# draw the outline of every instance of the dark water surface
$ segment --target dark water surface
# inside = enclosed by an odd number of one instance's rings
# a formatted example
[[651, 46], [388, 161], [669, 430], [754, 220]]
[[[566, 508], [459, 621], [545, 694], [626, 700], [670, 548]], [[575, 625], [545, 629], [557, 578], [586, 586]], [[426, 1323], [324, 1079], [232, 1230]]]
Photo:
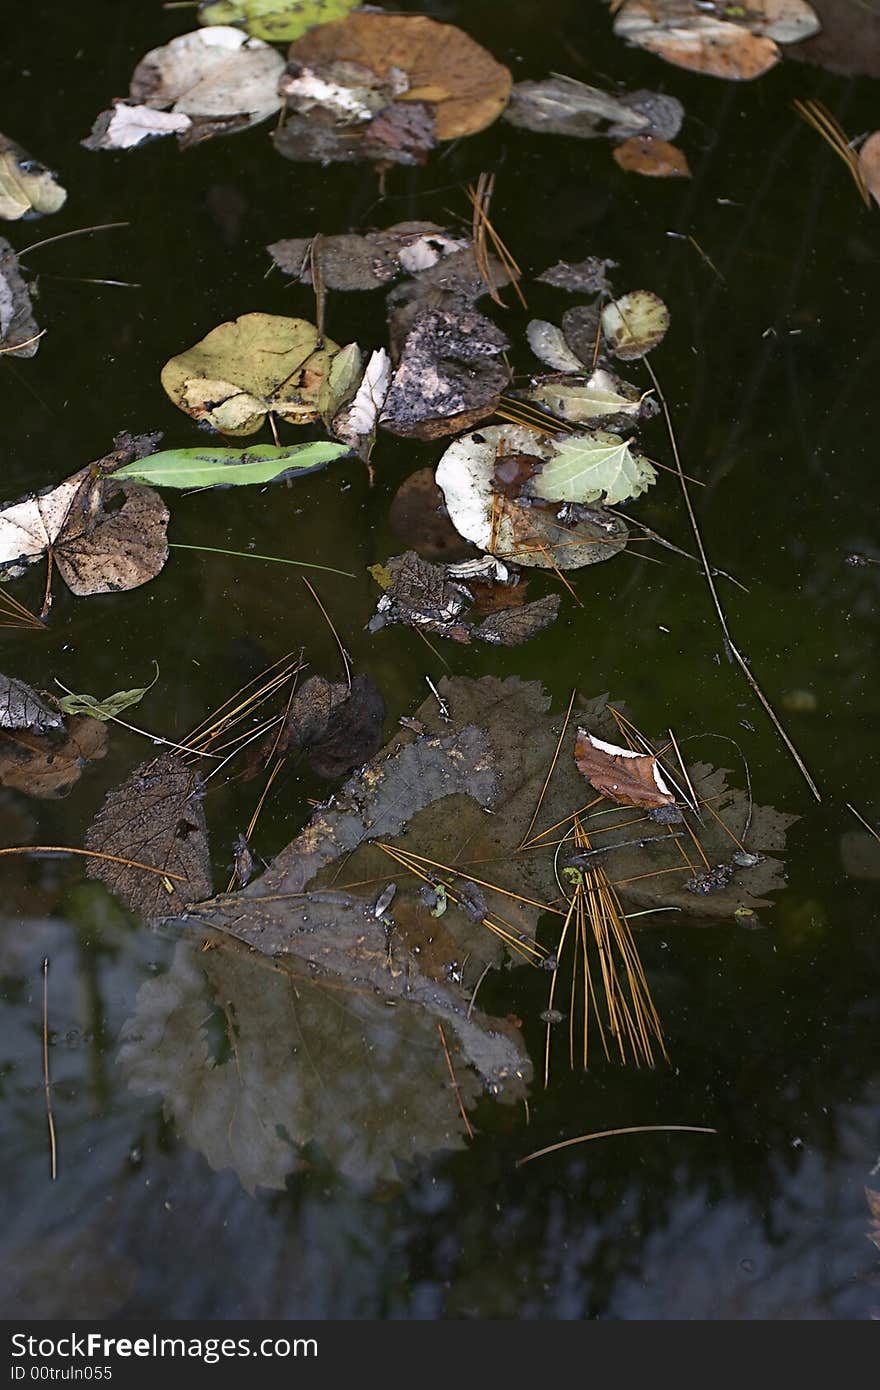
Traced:
[[[17, 249], [70, 228], [123, 220], [129, 227], [50, 245], [26, 258], [46, 336], [36, 359], [0, 364], [3, 498], [48, 485], [109, 450], [115, 432], [164, 429], [168, 445], [200, 442], [159, 386], [160, 365], [220, 322], [252, 310], [313, 316], [311, 293], [267, 272], [266, 242], [416, 218], [467, 218], [463, 186], [485, 169], [498, 172], [493, 218], [530, 277], [561, 257], [613, 256], [618, 290], [651, 287], [669, 303], [673, 328], [653, 361], [674, 413], [709, 554], [750, 589], [723, 588], [731, 625], [773, 702], [806, 690], [814, 707], [784, 716], [826, 799], [818, 806], [727, 659], [698, 567], [665, 551], [656, 565], [629, 553], [573, 576], [582, 609], [567, 597], [557, 626], [515, 652], [442, 645], [453, 672], [539, 678], [563, 708], [572, 687], [625, 699], [643, 729], [730, 735], [747, 753], [756, 799], [800, 816], [789, 836], [788, 883], [754, 931], [657, 916], [638, 938], [673, 1064], [642, 1072], [598, 1063], [585, 1075], [558, 1068], [549, 1092], [534, 1087], [530, 1109], [480, 1102], [475, 1141], [454, 1150], [410, 1152], [406, 1088], [419, 1086], [419, 1057], [391, 1024], [366, 1059], [346, 1045], [358, 1013], [344, 1001], [279, 1022], [274, 977], [241, 961], [227, 972], [191, 947], [138, 925], [71, 860], [5, 860], [2, 872], [2, 1256], [5, 1315], [163, 1317], [866, 1318], [880, 1306], [880, 1257], [867, 1239], [866, 1185], [879, 1186], [877, 857], [844, 803], [878, 816], [878, 684], [873, 660], [879, 568], [846, 566], [848, 552], [878, 554], [873, 415], [880, 357], [878, 209], [864, 210], [837, 159], [789, 109], [793, 97], [824, 99], [852, 134], [877, 126], [877, 84], [791, 63], [744, 87], [682, 73], [613, 39], [604, 6], [579, 0], [404, 5], [463, 26], [524, 79], [559, 70], [589, 82], [661, 89], [683, 100], [692, 182], [650, 181], [620, 172], [606, 143], [533, 136], [503, 123], [388, 178], [384, 201], [370, 168], [291, 165], [273, 153], [264, 127], [181, 154], [169, 141], [126, 155], [92, 155], [78, 144], [143, 52], [189, 27], [189, 12], [108, 0], [20, 6], [5, 44], [0, 127], [60, 172], [70, 197], [60, 216], [3, 228]], [[293, 569], [176, 550], [159, 579], [131, 593], [78, 600], [60, 589], [46, 634], [4, 633], [4, 672], [104, 695], [160, 677], [132, 721], [177, 739], [265, 663], [302, 645], [314, 670], [337, 672], [336, 646]], [[371, 673], [387, 697], [389, 733], [445, 671], [412, 631], [364, 632], [377, 593], [364, 568], [404, 548], [387, 527], [388, 505], [402, 478], [439, 458], [442, 447], [379, 438], [375, 489], [351, 460], [286, 487], [171, 497], [171, 540], [308, 559], [356, 574], [315, 578], [358, 669]], [[61, 803], [3, 794], [2, 843], [78, 844], [104, 793], [150, 753], [143, 739], [114, 726], [108, 753]], [[519, 1018], [538, 1062], [547, 978], [524, 969], [488, 979], [481, 1005]], [[268, 859], [299, 829], [327, 785], [296, 771], [261, 820], [257, 848]], [[217, 887], [225, 885], [232, 841], [253, 807], [254, 784], [209, 795]], [[327, 329], [338, 342], [384, 339], [382, 296], [330, 296]], [[623, 1125], [710, 1125], [718, 1135], [642, 1134], [571, 1149], [517, 1170], [517, 1157], [562, 1138]], [[41, 1073], [40, 964], [47, 955], [59, 1176], [51, 1183]], [[637, 515], [687, 549], [692, 543], [676, 481], [665, 473]], [[526, 313], [504, 312], [518, 371], [535, 370], [523, 338]], [[568, 296], [527, 283], [531, 314], [558, 318]], [[660, 420], [644, 432], [649, 454], [670, 461]], [[378, 1095], [373, 1133], [354, 1103], [362, 1087]], [[38, 608], [43, 575], [33, 572], [13, 592]], [[135, 281], [136, 289], [82, 283], [86, 277]], [[288, 1125], [314, 1138], [297, 1154]], [[705, 754], [738, 768], [719, 742]]]

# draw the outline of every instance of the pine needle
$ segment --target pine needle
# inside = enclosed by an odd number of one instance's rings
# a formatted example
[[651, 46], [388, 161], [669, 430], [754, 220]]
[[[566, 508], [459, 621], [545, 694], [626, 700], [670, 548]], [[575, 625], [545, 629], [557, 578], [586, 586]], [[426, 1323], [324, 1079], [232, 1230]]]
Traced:
[[871, 207], [871, 198], [857, 153], [852, 147], [842, 127], [833, 114], [820, 102], [809, 99], [805, 102], [796, 99], [792, 104], [795, 111], [821, 136], [847, 167], [865, 206]]
[[563, 1149], [584, 1143], [623, 1135], [656, 1132], [681, 1132], [714, 1134], [718, 1132], [715, 1128], [685, 1125], [659, 1125], [628, 1126], [575, 1137], [543, 1148], [517, 1160], [516, 1166], [519, 1167], [533, 1160]]
[[476, 187], [468, 186], [466, 192], [472, 206], [472, 236], [476, 265], [490, 296], [497, 305], [507, 308], [494, 282], [489, 261], [487, 239], [491, 242], [493, 248], [509, 277], [514, 290], [523, 308], [529, 307], [519, 284], [522, 271], [490, 220], [489, 211], [495, 188], [495, 175], [482, 172], [479, 176]]
[[0, 848], [0, 856], [23, 854], [60, 853], [99, 859], [118, 863], [152, 873], [164, 878], [183, 881], [183, 876], [139, 861], [102, 852], [66, 846], [49, 845], [25, 846]]

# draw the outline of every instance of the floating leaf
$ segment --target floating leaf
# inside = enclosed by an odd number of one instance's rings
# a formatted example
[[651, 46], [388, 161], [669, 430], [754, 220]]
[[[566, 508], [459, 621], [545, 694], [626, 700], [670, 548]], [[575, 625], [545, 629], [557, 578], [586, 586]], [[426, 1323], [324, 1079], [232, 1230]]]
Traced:
[[322, 393], [333, 357], [339, 352], [338, 344], [320, 336], [315, 326], [305, 320], [253, 312], [218, 326], [190, 349], [170, 359], [160, 373], [163, 387], [176, 405], [197, 420], [227, 435], [249, 435], [260, 429], [269, 411], [290, 424], [305, 424], [320, 418]]
[[494, 413], [511, 374], [504, 363], [492, 360], [510, 345], [504, 334], [485, 316], [466, 306], [424, 308], [416, 300], [416, 312], [409, 324], [400, 357], [378, 423], [393, 434], [430, 440], [468, 427]]
[[101, 880], [134, 912], [146, 918], [160, 918], [179, 913], [211, 892], [211, 873], [200, 775], [170, 752], [141, 764], [121, 786], [109, 792], [86, 834], [85, 848], [150, 865], [176, 878], [162, 876], [131, 866], [98, 859], [90, 860], [87, 875]]
[[531, 320], [527, 326], [526, 334], [530, 347], [537, 357], [557, 372], [570, 373], [583, 373], [586, 369], [584, 362], [571, 350], [560, 328], [550, 322], [542, 320]]
[[124, 150], [136, 147], [148, 141], [170, 135], [183, 135], [191, 129], [193, 123], [191, 117], [183, 113], [161, 111], [145, 105], [140, 105], [115, 99], [112, 109], [99, 114], [94, 123], [91, 134], [80, 143], [89, 150]]
[[530, 482], [529, 489], [534, 495], [548, 500], [581, 503], [590, 503], [602, 500], [604, 505], [613, 506], [641, 494], [656, 481], [656, 472], [649, 462], [635, 451], [631, 443], [614, 434], [597, 431], [572, 434], [555, 439], [555, 454]]
[[25, 729], [38, 733], [63, 729], [64, 722], [57, 710], [47, 705], [31, 687], [22, 681], [0, 674], [0, 729]]
[[357, 64], [385, 80], [399, 73], [403, 88], [397, 99], [403, 102], [427, 102], [434, 108], [436, 139], [449, 140], [476, 133], [492, 123], [503, 111], [511, 90], [511, 73], [462, 30], [422, 16], [362, 12], [313, 30], [291, 46], [289, 61], [312, 69], [328, 63]]
[[858, 163], [866, 186], [876, 202], [880, 206], [880, 131], [876, 131], [869, 135], [860, 148], [858, 156]]
[[59, 738], [29, 730], [0, 730], [0, 784], [40, 799], [58, 799], [67, 795], [79, 779], [86, 763], [104, 757], [109, 742], [104, 724], [90, 718], [78, 717], [71, 720], [66, 737]]
[[271, 43], [291, 42], [313, 27], [339, 19], [357, 6], [360, 0], [202, 0], [198, 7], [198, 21], [204, 25], [229, 25], [241, 27], [250, 35]]
[[[168, 554], [166, 535], [169, 512], [156, 492], [132, 483], [117, 483], [109, 474], [115, 468], [150, 453], [160, 436], [155, 435], [120, 436], [112, 453], [81, 470], [57, 486], [0, 507], [0, 571], [13, 578], [22, 575], [28, 566], [50, 553], [61, 577], [74, 594], [82, 596], [139, 587], [160, 573]], [[122, 507], [106, 509], [122, 493]]]
[[558, 617], [561, 601], [560, 595], [553, 594], [533, 602], [509, 608], [490, 614], [474, 631], [474, 638], [495, 645], [510, 647], [520, 645], [555, 622]]
[[549, 440], [522, 426], [488, 426], [457, 439], [445, 452], [437, 467], [436, 480], [443, 493], [449, 516], [459, 533], [486, 552], [519, 565], [571, 569], [609, 559], [625, 547], [628, 531], [622, 520], [597, 508], [587, 515], [532, 501], [524, 504], [498, 490], [496, 468], [498, 457], [531, 460], [526, 477], [556, 456], [558, 441]]
[[327, 288], [345, 291], [367, 291], [386, 285], [402, 273], [415, 274], [432, 267], [439, 261], [470, 246], [468, 239], [453, 237], [436, 223], [412, 221], [392, 225], [383, 231], [288, 239], [273, 243], [266, 248], [281, 270], [301, 283], [313, 285], [312, 262], [317, 261], [323, 283]]
[[651, 291], [639, 290], [625, 295], [607, 305], [602, 313], [602, 327], [613, 354], [625, 361], [643, 357], [663, 340], [670, 324], [669, 311], [661, 299]]
[[644, 398], [637, 389], [604, 369], [598, 369], [585, 381], [568, 377], [546, 378], [536, 382], [528, 389], [518, 393], [522, 398], [532, 401], [561, 418], [574, 423], [587, 424], [608, 416], [628, 416], [638, 419], [642, 411]]
[[666, 141], [644, 136], [634, 136], [616, 147], [613, 152], [614, 161], [626, 172], [633, 172], [652, 177], [692, 177], [686, 156], [680, 149]]
[[0, 218], [13, 221], [23, 218], [33, 218], [56, 212], [64, 205], [67, 195], [56, 174], [31, 156], [14, 141], [0, 133]]
[[388, 394], [391, 380], [391, 363], [387, 353], [383, 348], [373, 352], [368, 361], [358, 388], [351, 401], [333, 416], [331, 427], [332, 433], [353, 449], [363, 458], [369, 459], [375, 439], [378, 420]]
[[781, 57], [777, 44], [797, 42], [817, 32], [820, 25], [814, 10], [803, 0], [750, 0], [747, 7], [729, 7], [720, 11], [706, 11], [697, 0], [624, 0], [614, 17], [614, 33], [680, 67], [732, 80], [750, 80], [761, 75], [777, 63]]
[[635, 806], [650, 809], [675, 805], [675, 795], [666, 783], [659, 769], [657, 755], [635, 752], [603, 741], [582, 728], [578, 728], [574, 754], [578, 769], [599, 793], [620, 805]]
[[537, 133], [559, 134], [588, 139], [604, 136], [620, 140], [637, 133], [671, 140], [679, 131], [685, 110], [676, 98], [644, 91], [627, 94], [610, 94], [566, 76], [555, 74], [541, 81], [525, 81], [515, 85], [504, 118], [512, 124]]
[[0, 354], [30, 359], [39, 349], [39, 330], [33, 314], [29, 291], [20, 270], [17, 256], [10, 244], [0, 237]]
[[157, 664], [155, 679], [146, 687], [132, 689], [115, 693], [100, 701], [88, 694], [69, 694], [58, 698], [57, 702], [60, 709], [67, 715], [87, 714], [92, 718], [103, 722], [116, 718], [122, 711], [139, 703], [156, 682], [159, 673]]
[[158, 487], [195, 488], [265, 484], [291, 472], [297, 473], [321, 467], [349, 452], [348, 445], [319, 441], [302, 445], [285, 447], [261, 445], [245, 449], [223, 448], [162, 450], [147, 459], [124, 466], [114, 474], [114, 478], [126, 478]]

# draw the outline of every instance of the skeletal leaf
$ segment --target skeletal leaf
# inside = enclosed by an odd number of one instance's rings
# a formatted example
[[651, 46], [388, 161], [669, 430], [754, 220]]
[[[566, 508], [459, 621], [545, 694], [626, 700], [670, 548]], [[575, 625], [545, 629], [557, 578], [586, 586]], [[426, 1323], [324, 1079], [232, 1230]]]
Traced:
[[38, 694], [25, 682], [0, 674], [0, 729], [25, 729], [38, 733], [61, 730], [65, 723], [57, 710], [46, 704]]
[[531, 320], [526, 331], [529, 344], [536, 356], [557, 372], [580, 374], [586, 371], [585, 364], [575, 354], [568, 345], [561, 329], [548, 321], [540, 320]]
[[534, 495], [548, 500], [589, 504], [601, 500], [604, 505], [612, 506], [639, 495], [656, 481], [656, 472], [649, 462], [634, 450], [631, 442], [617, 435], [601, 431], [589, 432], [585, 431], [556, 438], [554, 455], [530, 483], [530, 490]]
[[148, 919], [168, 917], [184, 910], [192, 903], [208, 896], [211, 890], [210, 863], [200, 775], [170, 752], [141, 764], [121, 786], [109, 792], [87, 832], [85, 846], [89, 849], [154, 866], [169, 878], [127, 865], [96, 859], [90, 860], [87, 874], [104, 882], [134, 912]]
[[161, 372], [162, 385], [176, 406], [198, 420], [227, 435], [242, 436], [257, 432], [269, 411], [290, 424], [305, 424], [320, 418], [321, 399], [330, 365], [339, 348], [332, 340], [320, 337], [315, 326], [301, 319], [252, 312], [218, 326], [190, 349], [170, 359]]
[[29, 291], [19, 268], [18, 258], [10, 244], [0, 237], [0, 358], [4, 355], [25, 358], [33, 357], [39, 349], [39, 331], [33, 312]]
[[13, 221], [25, 218], [33, 218], [56, 212], [64, 205], [67, 195], [56, 174], [31, 156], [14, 141], [0, 133], [0, 218]]
[[602, 327], [612, 352], [621, 360], [631, 360], [643, 357], [663, 340], [670, 324], [669, 311], [661, 299], [651, 291], [639, 290], [627, 294], [609, 303], [602, 312]]
[[52, 731], [41, 734], [35, 731], [0, 729], [0, 784], [40, 799], [58, 799], [67, 795], [79, 779], [86, 764], [105, 755], [108, 743], [106, 727], [98, 721], [83, 716], [71, 719], [65, 738], [53, 737]]

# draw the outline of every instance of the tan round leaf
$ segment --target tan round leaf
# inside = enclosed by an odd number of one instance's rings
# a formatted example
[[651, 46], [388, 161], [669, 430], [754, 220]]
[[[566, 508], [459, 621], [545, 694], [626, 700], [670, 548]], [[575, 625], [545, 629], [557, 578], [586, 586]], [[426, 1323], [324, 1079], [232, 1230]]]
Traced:
[[244, 436], [258, 431], [270, 411], [290, 424], [305, 424], [320, 418], [322, 398], [330, 365], [340, 348], [328, 338], [320, 339], [316, 327], [305, 320], [253, 312], [218, 326], [187, 351], [170, 359], [161, 372], [162, 385], [173, 402], [188, 414], [227, 435]]
[[313, 29], [291, 46], [288, 58], [307, 67], [341, 61], [359, 63], [384, 79], [394, 67], [407, 75], [409, 87], [398, 100], [432, 103], [436, 108], [436, 138], [449, 140], [478, 132], [494, 122], [507, 104], [512, 84], [511, 72], [463, 31], [422, 16], [356, 12], [345, 19]]
[[637, 173], [652, 177], [690, 177], [691, 173], [686, 157], [682, 151], [669, 142], [645, 136], [634, 136], [613, 149], [613, 159], [624, 171]]
[[753, 80], [771, 68], [781, 59], [779, 49], [771, 38], [752, 33], [746, 28], [700, 11], [691, 0], [666, 0], [659, 6], [652, 0], [627, 0], [615, 16], [614, 33], [680, 67], [730, 80]]

